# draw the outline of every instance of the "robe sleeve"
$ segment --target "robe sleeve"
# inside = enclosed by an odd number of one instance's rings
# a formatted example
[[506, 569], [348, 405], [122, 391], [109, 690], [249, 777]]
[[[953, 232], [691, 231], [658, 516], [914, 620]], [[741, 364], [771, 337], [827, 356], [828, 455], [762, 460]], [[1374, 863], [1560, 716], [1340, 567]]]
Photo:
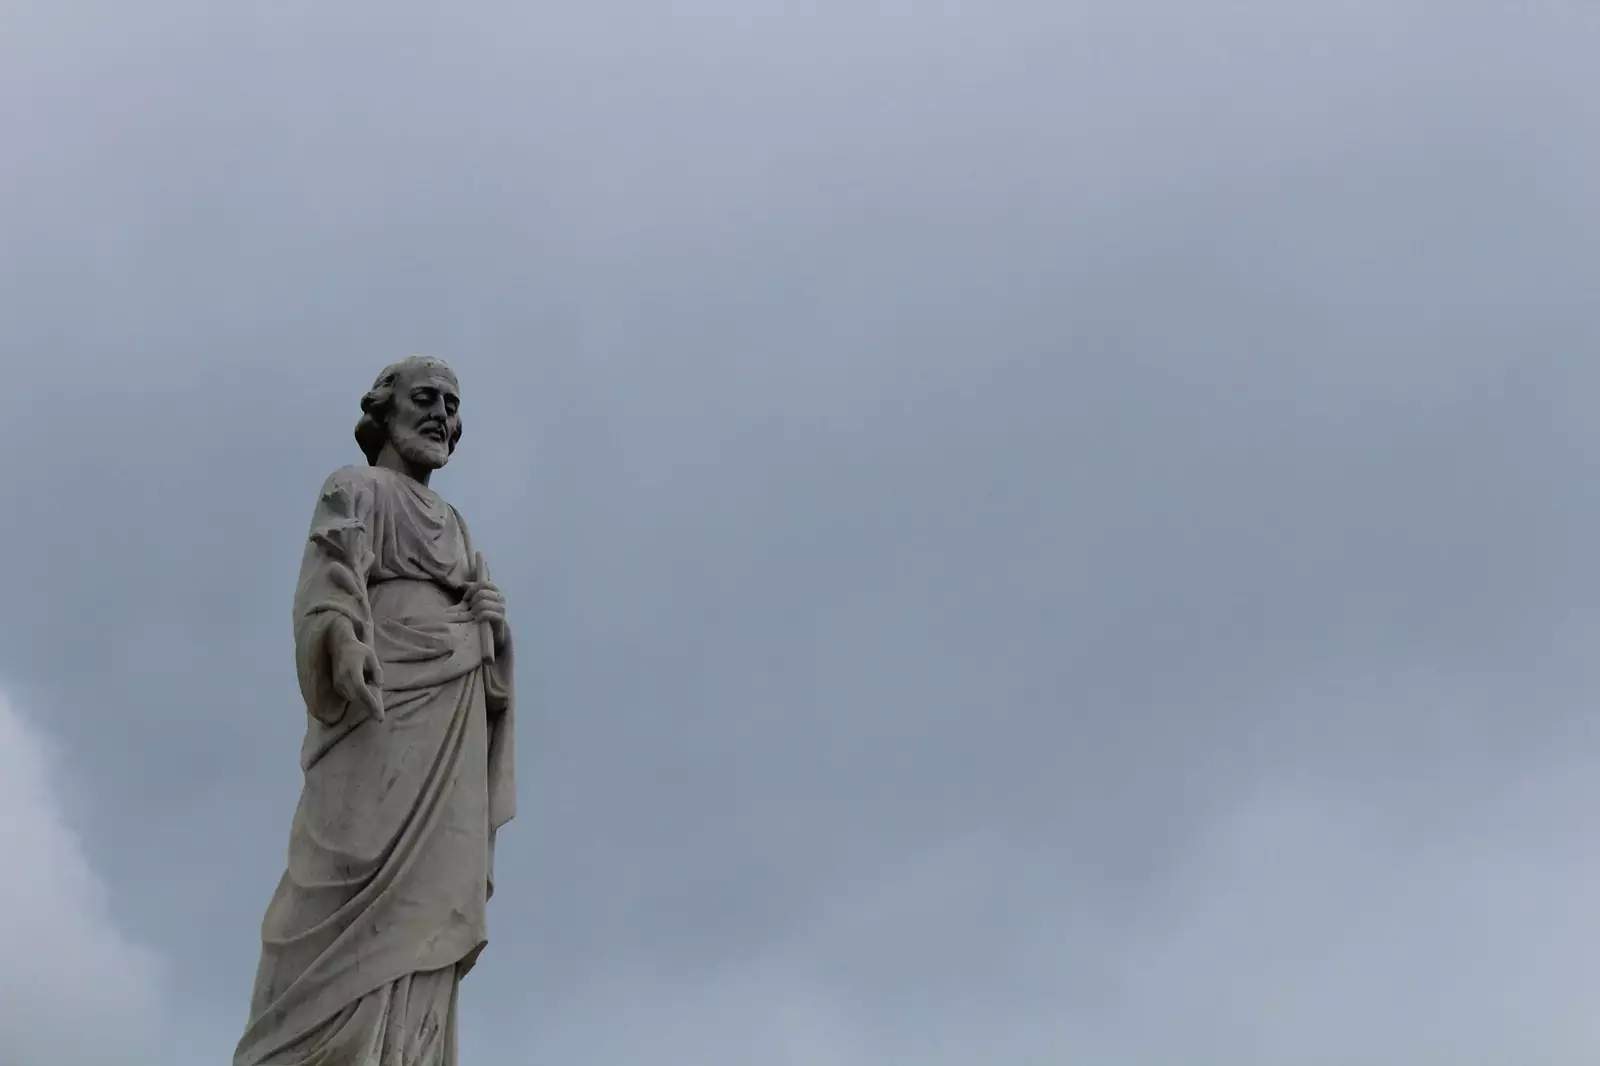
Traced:
[[296, 665], [299, 683], [309, 714], [330, 726], [342, 719], [347, 705], [333, 687], [331, 634], [340, 619], [349, 620], [357, 639], [370, 645], [373, 639], [373, 619], [366, 585], [373, 562], [374, 487], [371, 479], [355, 468], [346, 468], [331, 475], [324, 484], [315, 509], [303, 555], [293, 609]]
[[[489, 729], [488, 777], [491, 850], [490, 895], [493, 891], [493, 838], [498, 829], [514, 817], [516, 809], [515, 762], [515, 657], [511, 629], [508, 624], [504, 646], [497, 649], [495, 662], [483, 664], [482, 672]], [[463, 538], [465, 554], [470, 559], [476, 554], [465, 518], [452, 507]]]
[[517, 804], [515, 765], [515, 696], [513, 644], [509, 632], [505, 644], [499, 649], [494, 664], [485, 663], [482, 668], [489, 735], [487, 762], [489, 845], [487, 880], [487, 898], [494, 895], [496, 841], [498, 830], [515, 817]]
[[489, 747], [489, 808], [491, 829], [497, 829], [514, 817], [516, 808], [514, 753], [515, 749], [515, 695], [513, 643], [508, 629], [506, 641], [493, 664], [486, 664], [483, 670], [487, 713], [490, 730]]

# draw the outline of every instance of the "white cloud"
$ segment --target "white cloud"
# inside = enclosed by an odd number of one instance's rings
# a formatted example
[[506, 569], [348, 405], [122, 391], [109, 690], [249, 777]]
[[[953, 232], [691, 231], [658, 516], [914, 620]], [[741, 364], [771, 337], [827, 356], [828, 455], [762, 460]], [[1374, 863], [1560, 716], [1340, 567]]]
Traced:
[[9, 1066], [76, 1066], [81, 1063], [133, 1064], [151, 1049], [160, 1024], [159, 960], [149, 951], [130, 942], [112, 923], [104, 885], [88, 862], [80, 842], [64, 816], [52, 772], [54, 754], [45, 737], [31, 727], [0, 692], [0, 857], [0, 994], [0, 1057]]

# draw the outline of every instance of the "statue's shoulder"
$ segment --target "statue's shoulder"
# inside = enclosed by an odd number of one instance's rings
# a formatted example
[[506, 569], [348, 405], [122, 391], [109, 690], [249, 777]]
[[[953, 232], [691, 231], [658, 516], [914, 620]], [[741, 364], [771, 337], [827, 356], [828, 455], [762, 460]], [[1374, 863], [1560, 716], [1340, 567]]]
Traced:
[[320, 494], [324, 501], [340, 496], [346, 497], [358, 508], [380, 496], [386, 485], [383, 469], [365, 465], [348, 465], [335, 470], [325, 479]]
[[365, 490], [370, 491], [382, 481], [381, 475], [386, 472], [380, 468], [362, 464], [353, 464], [338, 468], [329, 474], [325, 482], [325, 487], [340, 487], [350, 490]]

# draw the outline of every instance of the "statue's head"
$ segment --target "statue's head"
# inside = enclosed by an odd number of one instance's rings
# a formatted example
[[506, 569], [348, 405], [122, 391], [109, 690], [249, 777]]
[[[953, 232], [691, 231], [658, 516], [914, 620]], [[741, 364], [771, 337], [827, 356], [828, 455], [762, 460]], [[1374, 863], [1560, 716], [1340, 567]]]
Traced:
[[355, 428], [355, 438], [370, 465], [377, 465], [386, 447], [391, 447], [404, 464], [427, 472], [442, 468], [447, 462], [462, 434], [459, 389], [453, 370], [441, 359], [414, 355], [385, 368], [361, 401], [362, 415]]

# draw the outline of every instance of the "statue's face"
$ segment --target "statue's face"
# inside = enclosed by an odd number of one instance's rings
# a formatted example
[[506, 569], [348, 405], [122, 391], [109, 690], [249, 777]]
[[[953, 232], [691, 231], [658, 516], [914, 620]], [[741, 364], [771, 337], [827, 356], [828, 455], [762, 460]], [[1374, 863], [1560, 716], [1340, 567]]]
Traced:
[[395, 382], [389, 428], [391, 443], [406, 462], [431, 470], [442, 468], [450, 458], [450, 443], [459, 426], [459, 390], [453, 376], [441, 367], [425, 366], [405, 374]]

